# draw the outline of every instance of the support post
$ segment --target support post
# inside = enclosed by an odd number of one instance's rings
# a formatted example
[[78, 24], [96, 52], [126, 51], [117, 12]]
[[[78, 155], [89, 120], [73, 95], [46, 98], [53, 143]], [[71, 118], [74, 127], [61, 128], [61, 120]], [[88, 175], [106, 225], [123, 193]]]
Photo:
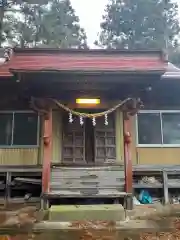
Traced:
[[6, 184], [5, 199], [5, 205], [9, 204], [10, 199], [11, 195], [11, 172], [6, 172]]
[[42, 179], [42, 194], [47, 193], [49, 192], [50, 184], [50, 174], [51, 168], [52, 150], [52, 110], [50, 109], [46, 115], [44, 121], [44, 130], [43, 141], [44, 145], [43, 152], [43, 162]]
[[167, 172], [165, 171], [163, 171], [163, 186], [164, 198], [164, 202], [165, 204], [169, 204], [169, 194], [168, 183], [168, 179]]
[[128, 209], [132, 209], [133, 205], [132, 200], [132, 194], [133, 172], [132, 167], [131, 150], [130, 148], [131, 144], [131, 136], [130, 121], [129, 117], [127, 113], [125, 113], [124, 116], [124, 158], [125, 176], [125, 189], [126, 193], [130, 194], [130, 198], [129, 195], [126, 200], [126, 208]]

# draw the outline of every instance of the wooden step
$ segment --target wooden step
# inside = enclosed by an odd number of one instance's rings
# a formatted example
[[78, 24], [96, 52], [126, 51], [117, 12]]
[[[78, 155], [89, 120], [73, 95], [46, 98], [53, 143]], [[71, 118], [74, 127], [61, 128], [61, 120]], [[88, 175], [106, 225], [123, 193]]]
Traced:
[[69, 190], [63, 191], [52, 191], [48, 193], [44, 193], [42, 197], [46, 199], [50, 199], [67, 198], [102, 198], [112, 198], [110, 199], [118, 198], [122, 198], [126, 196], [130, 196], [132, 195], [131, 193], [121, 192], [113, 190], [99, 190], [99, 192], [97, 193], [89, 192], [88, 194], [88, 190], [87, 188], [85, 193], [78, 191], [73, 192]]
[[117, 197], [127, 195], [124, 193], [125, 185], [125, 181], [124, 168], [121, 166], [97, 166], [95, 167], [62, 167], [52, 168], [51, 173], [50, 194], [48, 195], [58, 197], [56, 196], [67, 197], [85, 197], [89, 196], [104, 197]]

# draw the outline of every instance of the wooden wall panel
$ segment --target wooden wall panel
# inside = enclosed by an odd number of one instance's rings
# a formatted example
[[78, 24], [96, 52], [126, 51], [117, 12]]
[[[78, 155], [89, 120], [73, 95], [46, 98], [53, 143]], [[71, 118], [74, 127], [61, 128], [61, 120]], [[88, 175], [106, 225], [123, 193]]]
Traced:
[[62, 154], [62, 112], [58, 110], [59, 111], [53, 111], [53, 139], [52, 143], [53, 149], [52, 158], [52, 162], [53, 164], [57, 164], [61, 162]]
[[115, 121], [116, 137], [116, 159], [118, 163], [120, 163], [124, 162], [124, 151], [123, 134], [123, 116], [122, 112], [118, 109], [117, 108], [115, 115]]
[[24, 148], [18, 149], [20, 148], [13, 148], [15, 149], [9, 148], [11, 149], [0, 149], [0, 165], [37, 165], [38, 163], [38, 148]]
[[138, 164], [137, 154], [136, 143], [136, 118], [134, 115], [133, 118], [132, 116], [130, 120], [131, 132], [132, 141], [131, 144], [131, 153], [132, 161], [133, 165]]
[[137, 152], [138, 162], [140, 164], [157, 164], [161, 165], [170, 164], [180, 164], [180, 148], [137, 148]]
[[44, 144], [43, 136], [44, 134], [44, 121], [43, 117], [41, 117], [40, 122], [40, 139], [39, 141], [40, 145], [38, 153], [38, 164], [41, 165], [42, 165], [43, 160], [43, 156], [44, 150], [43, 152], [44, 148], [43, 150]]
[[[59, 111], [53, 111], [53, 130], [53, 134], [52, 149], [53, 147], [52, 156], [52, 164], [57, 164], [61, 162], [62, 154], [62, 122], [61, 111], [57, 110]], [[41, 119], [40, 137], [40, 149], [38, 153], [38, 164], [42, 165], [43, 157], [43, 151], [44, 143], [43, 141], [44, 121], [45, 120]]]

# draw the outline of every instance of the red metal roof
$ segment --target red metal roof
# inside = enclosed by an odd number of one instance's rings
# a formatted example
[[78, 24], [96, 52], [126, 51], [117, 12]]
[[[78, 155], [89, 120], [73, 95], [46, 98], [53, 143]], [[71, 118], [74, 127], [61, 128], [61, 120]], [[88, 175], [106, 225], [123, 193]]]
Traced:
[[11, 60], [7, 63], [0, 66], [0, 76], [12, 76], [11, 71], [17, 72], [48, 71], [72, 71], [105, 72], [111, 71], [112, 72], [141, 72], [158, 71], [165, 72], [165, 61], [163, 58], [163, 54], [159, 51], [135, 51], [101, 50], [80, 50], [72, 49], [68, 50], [46, 49], [15, 49]]

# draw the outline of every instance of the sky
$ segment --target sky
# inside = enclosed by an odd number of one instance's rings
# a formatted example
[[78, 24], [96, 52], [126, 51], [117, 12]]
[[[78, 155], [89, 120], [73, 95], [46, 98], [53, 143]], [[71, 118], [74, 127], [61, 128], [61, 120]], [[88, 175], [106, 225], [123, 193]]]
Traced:
[[85, 30], [87, 35], [88, 40], [88, 44], [92, 49], [94, 46], [93, 44], [95, 40], [97, 40], [97, 35], [100, 29], [100, 23], [102, 19], [102, 16], [104, 12], [105, 7], [108, 2], [108, 0], [71, 0], [71, 3], [76, 12], [76, 15], [79, 16], [80, 20], [81, 28], [82, 26]]
[[[80, 19], [80, 23], [83, 28], [85, 29], [87, 36], [88, 40], [88, 44], [91, 48], [95, 48], [93, 43], [94, 43], [95, 40], [97, 40], [97, 35], [100, 29], [100, 23], [102, 19], [102, 16], [104, 12], [105, 7], [108, 2], [108, 0], [71, 0], [72, 5], [76, 12], [76, 15], [78, 15]], [[179, 11], [180, 9], [180, 2], [179, 4]], [[178, 2], [179, 2], [179, 0], [175, 0]]]

